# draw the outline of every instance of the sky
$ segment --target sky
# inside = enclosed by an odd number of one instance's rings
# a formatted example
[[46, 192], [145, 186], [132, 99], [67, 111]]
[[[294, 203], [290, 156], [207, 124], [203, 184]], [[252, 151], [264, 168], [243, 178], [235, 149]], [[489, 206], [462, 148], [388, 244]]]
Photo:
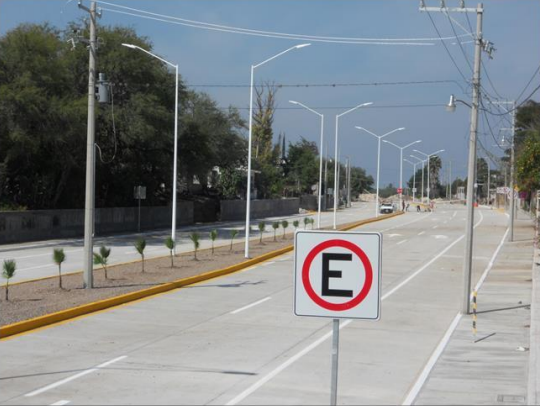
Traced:
[[[464, 12], [451, 14], [456, 21], [452, 26], [447, 15], [439, 12], [420, 12], [418, 0], [107, 0], [115, 4], [179, 18], [250, 29], [315, 36], [379, 38], [427, 38], [425, 46], [357, 44], [312, 42], [311, 46], [289, 52], [255, 69], [255, 83], [271, 82], [299, 86], [283, 87], [278, 90], [274, 129], [275, 140], [283, 132], [288, 141], [295, 142], [302, 137], [320, 144], [320, 119], [314, 113], [290, 104], [288, 100], [296, 100], [323, 114], [325, 118], [323, 154], [334, 155], [336, 115], [362, 103], [373, 102], [372, 106], [358, 109], [339, 118], [339, 147], [341, 160], [349, 156], [353, 165], [363, 167], [375, 178], [377, 159], [377, 140], [372, 135], [354, 128], [360, 126], [380, 135], [399, 127], [406, 128], [386, 137], [390, 141], [402, 146], [417, 140], [423, 141], [403, 153], [406, 158], [415, 148], [429, 154], [442, 148], [443, 173], [452, 165], [452, 177], [466, 177], [470, 118], [470, 109], [459, 103], [455, 113], [448, 113], [444, 107], [452, 93], [470, 104], [474, 45], [469, 37], [460, 37], [461, 47], [455, 39], [446, 40], [447, 51], [437, 36], [450, 37], [470, 31]], [[180, 66], [180, 72], [186, 84], [209, 94], [224, 108], [230, 105], [238, 107], [244, 118], [248, 118], [250, 67], [292, 46], [309, 41], [244, 35], [200, 29], [113, 12], [107, 9], [130, 11], [97, 2], [104, 9], [98, 25], [119, 25], [133, 27], [138, 34], [149, 38], [153, 45], [153, 52]], [[533, 78], [519, 103], [540, 83], [540, 75], [533, 76], [540, 63], [540, 2], [536, 0], [484, 0], [483, 36], [494, 44], [493, 60], [483, 53], [482, 86], [492, 98], [516, 99]], [[49, 23], [59, 28], [85, 17], [76, 0], [0, 0], [0, 36], [22, 23]], [[493, 133], [489, 129], [485, 117], [480, 117], [479, 142], [493, 154], [501, 156], [503, 151], [496, 145], [508, 124], [498, 116], [487, 114]], [[399, 184], [400, 150], [384, 143], [381, 149], [381, 185]], [[412, 165], [403, 163], [404, 184], [412, 174]], [[439, 6], [441, 0], [425, 0], [427, 6]], [[476, 28], [476, 14], [469, 14], [471, 27]], [[459, 6], [458, 0], [447, 0], [447, 6]], [[475, 8], [477, 2], [466, 0], [464, 5]], [[395, 82], [433, 82], [401, 84]], [[540, 92], [532, 98], [540, 100]], [[227, 88], [221, 85], [242, 85]]]

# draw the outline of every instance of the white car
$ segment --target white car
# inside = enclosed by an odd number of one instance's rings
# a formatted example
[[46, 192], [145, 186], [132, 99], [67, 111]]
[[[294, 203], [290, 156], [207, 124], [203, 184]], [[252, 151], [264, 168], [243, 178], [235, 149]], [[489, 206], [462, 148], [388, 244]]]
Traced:
[[394, 212], [395, 208], [393, 204], [389, 203], [383, 203], [380, 207], [380, 213], [383, 214], [389, 214]]

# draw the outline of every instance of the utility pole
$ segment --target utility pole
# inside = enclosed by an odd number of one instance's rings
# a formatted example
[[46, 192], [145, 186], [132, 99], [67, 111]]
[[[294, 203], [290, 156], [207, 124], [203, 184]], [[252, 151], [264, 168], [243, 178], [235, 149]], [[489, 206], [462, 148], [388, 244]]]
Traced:
[[79, 2], [79, 7], [89, 13], [90, 19], [90, 37], [88, 42], [89, 54], [88, 106], [87, 133], [86, 183], [85, 190], [85, 212], [84, 235], [84, 259], [83, 268], [84, 288], [89, 289], [93, 289], [93, 229], [95, 206], [95, 174], [94, 170], [95, 152], [95, 94], [96, 72], [96, 19], [98, 15], [96, 12], [96, 2], [91, 0], [90, 8], [85, 7]]
[[350, 179], [350, 159], [351, 158], [347, 157], [347, 167], [346, 174], [347, 194], [347, 206], [345, 207], [351, 207]]
[[476, 155], [478, 124], [478, 118], [480, 91], [480, 82], [481, 54], [484, 44], [482, 28], [484, 11], [482, 3], [478, 4], [476, 8], [465, 8], [462, 1], [461, 7], [451, 8], [446, 7], [444, 0], [442, 0], [440, 7], [426, 7], [423, 0], [421, 0], [420, 11], [437, 12], [442, 12], [446, 14], [449, 12], [455, 12], [476, 13], [477, 17], [477, 21], [475, 41], [475, 53], [472, 88], [473, 92], [471, 115], [469, 147], [468, 165], [467, 198], [467, 213], [466, 234], [465, 255], [464, 260], [463, 283], [464, 287], [461, 314], [470, 314], [470, 303], [473, 249], [474, 215], [474, 185], [476, 181]]
[[450, 194], [449, 192], [450, 198], [451, 201], [452, 199], [452, 162], [450, 159], [449, 166], [449, 186]]

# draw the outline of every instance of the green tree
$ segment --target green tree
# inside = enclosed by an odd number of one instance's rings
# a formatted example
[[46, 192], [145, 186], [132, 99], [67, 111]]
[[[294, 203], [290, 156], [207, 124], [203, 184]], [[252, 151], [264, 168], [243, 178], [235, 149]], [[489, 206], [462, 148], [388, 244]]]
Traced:
[[262, 242], [263, 234], [266, 228], [266, 223], [263, 221], [262, 221], [258, 223], [258, 227], [260, 234], [260, 244], [262, 244]]
[[200, 244], [200, 237], [198, 233], [196, 232], [192, 232], [189, 236], [189, 237], [192, 242], [194, 246], [194, 260], [197, 260], [197, 252], [199, 248]]
[[287, 189], [296, 196], [303, 194], [312, 194], [312, 186], [318, 183], [319, 175], [319, 166], [318, 151], [316, 143], [308, 141], [302, 137], [301, 140], [293, 144], [289, 144], [287, 158], [287, 162], [285, 170], [286, 174]]
[[295, 232], [299, 226], [299, 224], [300, 224], [298, 220], [294, 220], [293, 223], [293, 227], [295, 228]]
[[145, 258], [144, 251], [146, 247], [146, 240], [142, 238], [138, 238], [134, 244], [134, 247], [141, 257], [142, 261], [142, 271], [144, 274], [145, 270]]
[[53, 249], [53, 260], [58, 267], [59, 279], [59, 288], [63, 290], [62, 281], [62, 277], [61, 266], [65, 259], [66, 258], [64, 250], [61, 248], [56, 248], [58, 249]]
[[211, 243], [211, 251], [213, 255], [214, 253], [214, 243], [218, 236], [218, 231], [214, 229], [214, 230], [211, 231], [209, 235], [210, 235]]
[[283, 220], [281, 223], [281, 224], [283, 228], [283, 239], [287, 238], [286, 237], [286, 229], [288, 228], [289, 224], [290, 223], [286, 220]]
[[518, 184], [521, 190], [532, 191], [540, 189], [540, 141], [531, 137], [523, 141], [522, 148], [516, 162], [516, 172]]
[[276, 241], [276, 233], [278, 228], [280, 227], [280, 223], [276, 221], [272, 223], [272, 227], [274, 231], [274, 241]]
[[237, 229], [234, 229], [230, 230], [231, 241], [230, 246], [230, 251], [232, 251], [233, 243], [234, 239], [237, 235], [238, 234], [238, 230]]
[[104, 271], [105, 279], [108, 279], [108, 269], [107, 271], [108, 260], [109, 254], [110, 256], [111, 249], [106, 247], [107, 246], [102, 245], [100, 248], [99, 253], [93, 253], [93, 263], [96, 265], [101, 265]]
[[4, 260], [3, 265], [3, 276], [6, 280], [5, 298], [7, 302], [8, 300], [9, 302], [9, 280], [15, 275], [16, 269], [16, 261], [14, 260]]
[[170, 253], [171, 267], [172, 269], [174, 267], [173, 256], [173, 252], [175, 248], [175, 243], [174, 238], [173, 240], [171, 236], [168, 236], [165, 240], [165, 246], [169, 249]]
[[308, 217], [304, 217], [304, 221], [303, 219], [304, 225], [304, 229], [306, 229], [308, 224], [310, 224], [310, 219]]

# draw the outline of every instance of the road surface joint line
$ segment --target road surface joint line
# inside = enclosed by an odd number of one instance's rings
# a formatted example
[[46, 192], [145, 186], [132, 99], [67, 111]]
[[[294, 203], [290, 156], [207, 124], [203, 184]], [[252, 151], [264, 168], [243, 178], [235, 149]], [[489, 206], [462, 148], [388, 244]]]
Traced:
[[252, 303], [240, 308], [229, 313], [233, 315], [236, 314], [237, 314], [243, 311], [258, 305], [263, 303], [271, 299], [270, 295], [269, 297], [267, 297]]
[[398, 245], [403, 244], [404, 243], [408, 241], [409, 240], [403, 240], [395, 244]]
[[[463, 315], [458, 313], [451, 324], [428, 361], [414, 385], [407, 395], [402, 405], [408, 406], [413, 403], [423, 387], [436, 363], [442, 354], [448, 343], [453, 333], [457, 327]], [[493, 266], [496, 259], [506, 240], [509, 230], [507, 229], [495, 251], [490, 260], [490, 261], [480, 279], [473, 290], [477, 291], [480, 289]]]
[[61, 400], [51, 404], [50, 406], [63, 406], [68, 404], [72, 401], [68, 400]]
[[417, 234], [419, 235], [421, 235], [425, 234], [425, 231], [422, 231]]
[[[321, 344], [333, 335], [331, 330], [329, 332], [293, 356], [246, 389], [230, 401], [225, 404], [228, 405], [235, 405], [242, 401], [253, 393], [288, 367]], [[443, 255], [466, 236], [464, 235], [458, 238], [444, 250], [432, 259], [422, 267], [402, 282], [387, 293], [382, 296], [381, 301], [385, 300], [404, 286], [425, 269]], [[353, 320], [348, 320], [341, 324], [340, 329], [344, 328], [350, 324]], [[480, 212], [480, 220], [475, 224], [475, 228], [480, 225], [483, 220], [483, 216]], [[409, 223], [407, 223], [401, 226], [405, 226]]]
[[65, 384], [82, 377], [89, 374], [97, 371], [124, 359], [128, 357], [124, 355], [113, 359], [90, 369], [88, 369], [72, 376], [56, 382], [29, 393], [25, 394], [24, 397], [33, 397], [40, 394]]

